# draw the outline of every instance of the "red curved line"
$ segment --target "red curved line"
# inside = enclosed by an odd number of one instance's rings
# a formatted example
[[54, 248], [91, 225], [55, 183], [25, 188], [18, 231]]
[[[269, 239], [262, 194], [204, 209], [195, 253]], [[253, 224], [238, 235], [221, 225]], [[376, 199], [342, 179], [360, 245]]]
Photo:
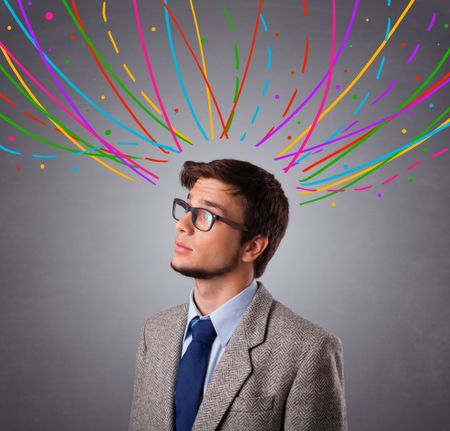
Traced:
[[308, 57], [309, 51], [309, 41], [308, 36], [306, 36], [305, 51], [302, 68], [301, 73], [304, 74], [306, 69]]
[[4, 99], [7, 102], [13, 106], [16, 107], [16, 103], [11, 100], [3, 94], [1, 93], [0, 92], [0, 97]]
[[292, 95], [290, 100], [285, 110], [282, 115], [283, 118], [286, 115], [290, 108], [297, 94], [298, 90], [297, 87]]
[[147, 157], [144, 159], [146, 160], [154, 162], [162, 163], [166, 163], [169, 161], [167, 160], [163, 160], [155, 159]]
[[238, 102], [245, 82], [251, 60], [256, 40], [257, 33], [259, 25], [260, 18], [262, 6], [262, 0], [260, 0], [259, 3], [255, 26], [250, 50], [247, 60], [247, 62], [241, 83], [239, 89], [237, 96], [234, 102], [233, 107], [229, 116], [227, 122], [226, 126], [224, 128], [220, 137], [221, 139], [225, 133], [226, 136], [226, 131], [232, 118]]
[[302, 0], [303, 7], [304, 11], [304, 16], [308, 16], [308, 7], [306, 1], [307, 0]]
[[[165, 7], [177, 29], [179, 32], [189, 51], [201, 74], [208, 88], [214, 103], [215, 107], [220, 119], [223, 128], [226, 129], [222, 115], [222, 114], [218, 106], [217, 101], [208, 80], [192, 48], [187, 39], [178, 22], [168, 6], [164, 2], [164, 0], [161, 0], [162, 5]], [[224, 135], [228, 138], [226, 131]]]
[[[157, 142], [155, 138], [150, 134], [144, 126], [135, 115], [124, 99], [122, 97], [107, 74], [103, 66], [93, 50], [90, 45], [86, 42], [87, 45], [96, 63], [103, 75], [106, 80], [109, 84], [113, 91], [119, 99], [122, 104], [142, 130], [147, 136], [149, 138], [155, 142]], [[78, 22], [81, 28], [85, 31], [85, 29], [80, 16], [78, 12], [75, 0], [72, 0], [71, 2]], [[166, 154], [170, 153], [162, 148], [158, 147], [160, 150]]]
[[23, 109], [23, 114], [27, 115], [29, 118], [38, 123], [44, 126], [48, 126], [46, 124], [31, 114], [24, 110]]

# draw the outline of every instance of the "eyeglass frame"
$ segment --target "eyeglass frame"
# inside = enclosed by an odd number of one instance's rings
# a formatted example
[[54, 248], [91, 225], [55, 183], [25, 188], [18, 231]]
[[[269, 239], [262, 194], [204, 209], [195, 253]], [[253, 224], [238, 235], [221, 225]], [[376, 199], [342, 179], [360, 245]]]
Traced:
[[[209, 232], [213, 226], [216, 221], [221, 221], [231, 227], [245, 232], [248, 231], [247, 227], [222, 216], [220, 216], [208, 209], [200, 207], [193, 207], [185, 201], [179, 198], [174, 198], [172, 210], [172, 215], [175, 220], [180, 221], [175, 216], [175, 210], [177, 203], [185, 209], [185, 214], [191, 212], [191, 218], [193, 226], [197, 229], [203, 232]], [[206, 211], [212, 215], [212, 221], [209, 229], [205, 230], [201, 229], [196, 226], [197, 214], [199, 210]]]

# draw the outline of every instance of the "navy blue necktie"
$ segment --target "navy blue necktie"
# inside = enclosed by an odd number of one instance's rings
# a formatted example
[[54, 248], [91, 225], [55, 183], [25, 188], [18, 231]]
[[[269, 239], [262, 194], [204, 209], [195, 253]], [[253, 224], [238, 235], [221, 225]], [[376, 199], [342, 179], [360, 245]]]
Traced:
[[206, 374], [209, 356], [212, 344], [216, 336], [216, 332], [210, 319], [203, 319], [195, 320], [191, 320], [192, 340], [180, 361], [177, 376], [175, 396], [175, 417], [176, 431], [191, 431], [193, 425], [202, 399], [204, 382]]

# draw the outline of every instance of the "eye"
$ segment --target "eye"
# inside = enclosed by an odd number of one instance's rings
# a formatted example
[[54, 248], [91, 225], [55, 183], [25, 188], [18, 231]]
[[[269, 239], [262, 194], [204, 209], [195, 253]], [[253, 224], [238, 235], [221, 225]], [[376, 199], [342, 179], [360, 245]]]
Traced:
[[211, 213], [206, 211], [202, 211], [202, 215], [201, 216], [204, 221], [208, 223], [212, 222], [213, 219], [213, 215]]

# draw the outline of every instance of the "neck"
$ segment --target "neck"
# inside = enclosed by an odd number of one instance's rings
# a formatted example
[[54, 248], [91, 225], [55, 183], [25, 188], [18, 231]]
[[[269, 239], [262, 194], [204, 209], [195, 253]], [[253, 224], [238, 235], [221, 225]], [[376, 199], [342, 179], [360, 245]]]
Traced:
[[195, 303], [198, 309], [203, 316], [208, 315], [230, 299], [238, 294], [246, 288], [250, 284], [253, 279], [253, 270], [249, 273], [237, 274], [227, 274], [223, 276], [207, 280], [201, 279], [195, 279], [194, 298]]

